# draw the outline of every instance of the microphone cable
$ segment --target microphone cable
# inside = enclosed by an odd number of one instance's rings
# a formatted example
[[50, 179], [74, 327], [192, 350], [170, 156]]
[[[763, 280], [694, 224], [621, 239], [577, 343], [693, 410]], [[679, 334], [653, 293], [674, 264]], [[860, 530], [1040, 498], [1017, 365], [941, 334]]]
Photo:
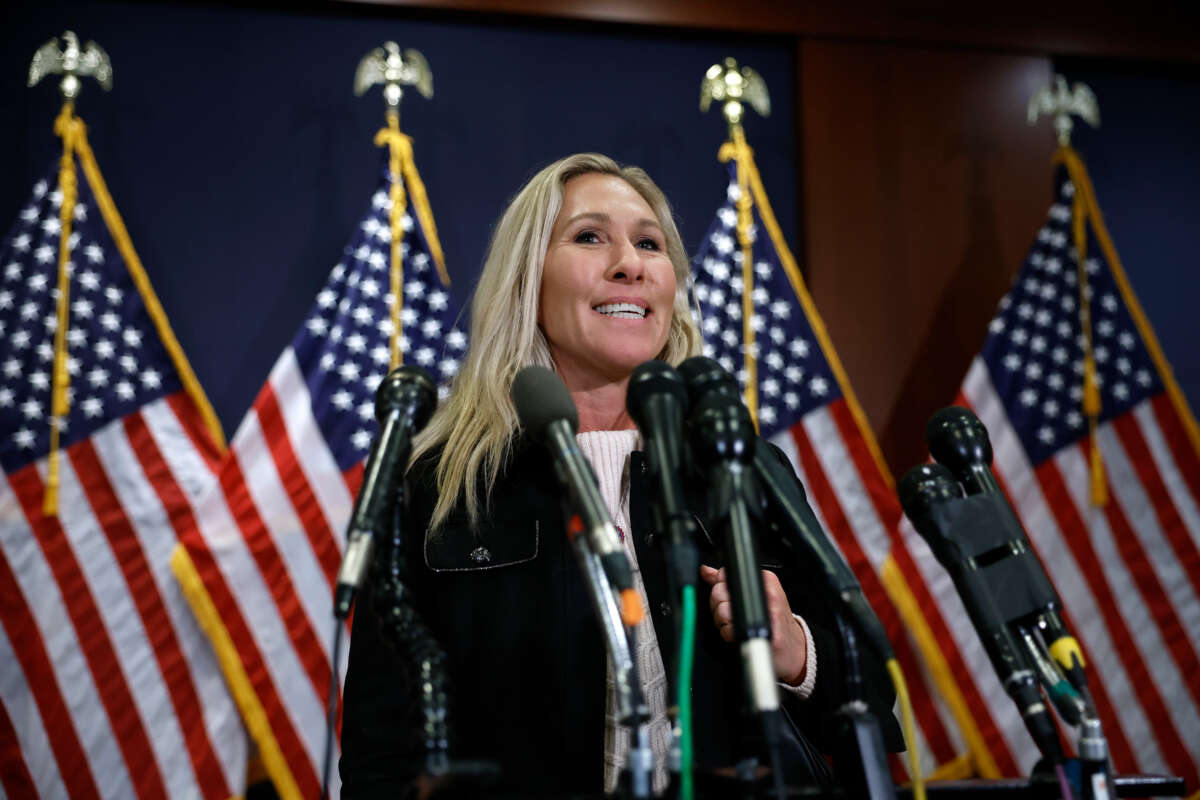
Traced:
[[694, 763], [691, 691], [695, 650], [697, 609], [695, 585], [684, 585], [681, 591], [681, 626], [680, 649], [677, 667], [677, 719], [680, 730], [680, 800], [694, 800]]

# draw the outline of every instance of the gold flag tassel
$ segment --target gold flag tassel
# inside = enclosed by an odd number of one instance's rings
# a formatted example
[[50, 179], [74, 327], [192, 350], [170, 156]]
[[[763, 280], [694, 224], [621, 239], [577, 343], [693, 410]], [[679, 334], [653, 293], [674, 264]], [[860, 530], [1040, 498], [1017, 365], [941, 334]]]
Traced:
[[63, 153], [60, 165], [58, 183], [61, 199], [59, 214], [60, 220], [60, 243], [59, 247], [56, 316], [51, 397], [49, 462], [43, 501], [43, 514], [54, 517], [58, 512], [58, 491], [60, 483], [60, 427], [69, 410], [68, 392], [70, 379], [67, 364], [67, 335], [70, 279], [71, 229], [78, 192], [74, 155], [78, 143], [85, 133], [82, 122], [73, 115], [73, 103], [68, 101], [64, 105], [54, 124], [54, 132], [63, 139]]
[[754, 310], [753, 292], [754, 288], [753, 235], [753, 198], [750, 188], [750, 176], [753, 170], [752, 151], [745, 139], [742, 126], [735, 124], [731, 126], [731, 140], [723, 144], [719, 151], [718, 157], [722, 164], [734, 159], [736, 164], [739, 193], [736, 203], [738, 208], [737, 233], [742, 255], [742, 284], [743, 357], [746, 376], [744, 399], [756, 428], [758, 424], [757, 389], [757, 369], [755, 331], [753, 326]]
[[403, 276], [402, 247], [404, 232], [402, 221], [407, 203], [406, 182], [411, 196], [414, 210], [425, 234], [426, 241], [443, 286], [449, 287], [450, 282], [424, 186], [417, 171], [413, 154], [411, 138], [400, 131], [398, 112], [390, 109], [387, 113], [387, 126], [377, 133], [374, 142], [377, 147], [389, 146], [389, 169], [391, 176], [389, 221], [391, 238], [390, 261], [390, 285], [394, 300], [391, 312], [392, 332], [390, 340], [391, 368], [399, 367], [403, 361], [400, 344], [402, 335], [401, 316], [403, 297]]
[[1080, 321], [1083, 334], [1083, 386], [1082, 407], [1088, 422], [1090, 444], [1089, 451], [1090, 501], [1094, 506], [1103, 507], [1108, 503], [1108, 490], [1102, 456], [1097, 434], [1102, 407], [1093, 348], [1092, 324], [1086, 262], [1087, 258], [1087, 226], [1097, 209], [1086, 169], [1077, 153], [1068, 144], [1059, 148], [1054, 157], [1054, 163], [1065, 165], [1075, 190], [1072, 203], [1072, 233], [1075, 250], [1079, 297]]

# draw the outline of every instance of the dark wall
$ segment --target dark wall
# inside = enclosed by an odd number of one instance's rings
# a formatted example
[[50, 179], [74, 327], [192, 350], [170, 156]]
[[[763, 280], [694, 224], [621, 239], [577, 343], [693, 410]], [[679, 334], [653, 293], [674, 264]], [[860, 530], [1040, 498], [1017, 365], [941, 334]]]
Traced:
[[60, 103], [53, 83], [24, 88], [29, 61], [37, 46], [69, 27], [106, 48], [114, 66], [114, 90], [107, 95], [90, 81], [77, 107], [116, 202], [180, 341], [230, 436], [276, 359], [300, 323], [370, 198], [382, 161], [371, 140], [384, 118], [378, 88], [361, 100], [351, 94], [357, 60], [387, 39], [423, 51], [435, 76], [432, 102], [410, 92], [403, 102], [401, 127], [412, 136], [459, 303], [466, 299], [483, 258], [491, 227], [507, 200], [539, 167], [571, 152], [595, 150], [646, 168], [673, 202], [686, 246], [695, 248], [724, 196], [724, 170], [715, 157], [726, 132], [718, 114], [698, 112], [699, 82], [708, 66], [729, 54], [760, 71], [772, 92], [773, 114], [747, 122], [747, 132], [786, 236], [795, 239], [793, 42], [785, 39], [583, 23], [452, 17], [404, 9], [334, 6], [285, 11], [200, 5], [45, 2], [10, 10], [0, 39], [0, 224], [6, 231], [36, 180], [52, 167], [60, 150], [51, 128]]

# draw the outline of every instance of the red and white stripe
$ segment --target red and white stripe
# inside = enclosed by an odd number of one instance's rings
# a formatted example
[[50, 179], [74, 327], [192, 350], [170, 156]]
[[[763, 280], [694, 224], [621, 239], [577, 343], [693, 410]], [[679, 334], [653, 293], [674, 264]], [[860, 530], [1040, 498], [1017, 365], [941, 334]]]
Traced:
[[[333, 633], [332, 594], [360, 468], [342, 474], [313, 416], [310, 395], [292, 349], [287, 348], [277, 362], [253, 406], [239, 427], [220, 472], [220, 487], [206, 495], [196, 509], [194, 534], [184, 537], [185, 544], [235, 648], [252, 690], [265, 714], [268, 735], [280, 752], [291, 781], [272, 775], [282, 795], [290, 782], [304, 798], [319, 795], [324, 749]], [[335, 742], [331, 778], [333, 797], [340, 793], [336, 765], [339, 752]], [[338, 668], [339, 683], [344, 679], [348, 647], [344, 647]], [[167, 455], [172, 470], [186, 469]]]
[[[808, 414], [788, 431], [777, 435], [773, 440], [788, 456], [806, 488], [818, 519], [856, 574], [869, 601], [883, 623], [907, 681], [917, 719], [918, 747], [922, 757], [923, 773], [955, 759], [965, 749], [953, 717], [933, 685], [914, 642], [906, 635], [906, 626], [879, 576], [888, 558], [896, 558], [899, 541], [895, 531], [902, 514], [894, 492], [889, 487], [844, 399], [839, 399]], [[896, 562], [918, 601], [922, 594], [911, 571], [906, 572], [903, 557]], [[892, 767], [898, 778], [907, 774], [908, 762], [895, 759]]]
[[0, 658], [6, 666], [0, 673], [0, 784], [8, 796], [28, 796], [31, 785], [39, 796], [228, 798], [244, 791], [247, 744], [237, 711], [223, 681], [208, 640], [197, 625], [170, 571], [169, 560], [177, 539], [177, 510], [216, 479], [211, 470], [200, 471], [187, 484], [169, 483], [143, 469], [147, 450], [156, 449], [155, 438], [192, 448], [192, 438], [173, 406], [190, 406], [189, 400], [163, 398], [62, 451], [59, 516], [46, 518], [41, 511], [47, 460], [43, 459], [6, 476], [0, 486]]
[[[1181, 421], [1165, 395], [1146, 400], [1125, 415], [1101, 425], [1098, 434], [1111, 501], [1101, 509], [1089, 502], [1088, 441], [1069, 446], [1035, 468], [1030, 464], [982, 362], [977, 358], [967, 375], [959, 402], [972, 408], [987, 427], [994, 449], [993, 467], [1063, 601], [1067, 620], [1088, 658], [1089, 680], [1118, 772], [1172, 773], [1196, 787], [1200, 773], [1200, 602], [1200, 468]], [[979, 658], [981, 665], [975, 673], [983, 707], [977, 712], [991, 716], [1000, 733], [996, 752], [1010, 756], [1024, 773], [1038, 755], [991, 671]], [[983, 653], [946, 579], [934, 597], [944, 619], [961, 621], [954, 629], [956, 646], [964, 653]], [[940, 567], [906, 522], [906, 536], [931, 587]]]

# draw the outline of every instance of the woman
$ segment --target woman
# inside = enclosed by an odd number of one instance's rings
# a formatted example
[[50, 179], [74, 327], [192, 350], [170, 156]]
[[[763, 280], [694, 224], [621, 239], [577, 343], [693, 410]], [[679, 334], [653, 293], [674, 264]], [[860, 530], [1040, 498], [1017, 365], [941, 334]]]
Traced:
[[[409, 477], [410, 499], [403, 533], [412, 601], [449, 656], [455, 757], [498, 761], [507, 785], [531, 792], [612, 790], [628, 749], [627, 737], [612, 717], [613, 697], [601, 635], [564, 533], [561, 496], [546, 454], [521, 436], [509, 392], [515, 374], [530, 363], [551, 367], [562, 377], [579, 411], [581, 448], [593, 463], [604, 498], [622, 533], [650, 614], [638, 631], [638, 666], [650, 708], [657, 790], [666, 785], [664, 758], [670, 736], [666, 666], [673, 663], [674, 634], [662, 555], [647, 539], [650, 529], [636, 428], [625, 408], [626, 387], [634, 367], [655, 357], [676, 364], [701, 348], [687, 299], [688, 262], [665, 197], [644, 172], [591, 153], [562, 159], [541, 171], [518, 194], [500, 220], [473, 300], [471, 348], [451, 393], [416, 443]], [[357, 610], [346, 687], [341, 769], [344, 796], [394, 795], [421, 755], [410, 729], [411, 689], [405, 685], [404, 661], [383, 643], [370, 602]], [[775, 670], [791, 717], [810, 738], [827, 739], [828, 712], [837, 704], [838, 649], [823, 602], [786, 572], [765, 571]], [[700, 542], [706, 563], [701, 572], [714, 625], [701, 625], [694, 676], [698, 765], [727, 766], [746, 755], [738, 711], [742, 682], [733, 645], [729, 594], [714, 543]], [[691, 507], [703, 509], [702, 494]]]

